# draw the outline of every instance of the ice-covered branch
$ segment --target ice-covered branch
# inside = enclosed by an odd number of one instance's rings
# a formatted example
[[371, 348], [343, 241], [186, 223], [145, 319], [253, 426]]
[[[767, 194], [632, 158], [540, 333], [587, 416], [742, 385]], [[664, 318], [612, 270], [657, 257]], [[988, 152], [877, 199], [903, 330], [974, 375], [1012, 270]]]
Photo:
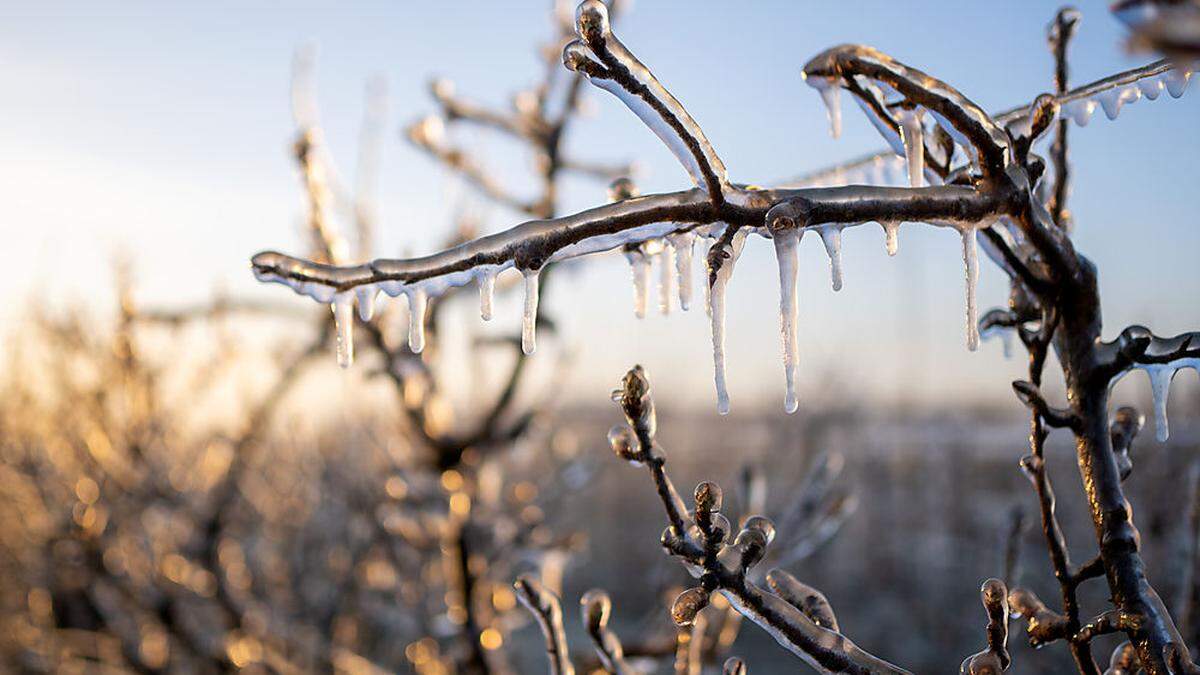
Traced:
[[1011, 661], [1007, 646], [1007, 628], [1009, 607], [1008, 594], [1004, 582], [993, 578], [984, 582], [980, 592], [982, 601], [988, 616], [988, 623], [986, 628], [987, 646], [984, 650], [969, 657], [962, 662], [960, 672], [964, 675], [997, 675], [1006, 671]]
[[560, 602], [556, 595], [544, 587], [540, 581], [530, 575], [521, 575], [514, 584], [517, 597], [520, 601], [535, 617], [544, 636], [546, 649], [552, 675], [574, 675], [574, 668], [569, 658]]
[[1081, 421], [1068, 409], [1055, 407], [1049, 404], [1040, 391], [1039, 387], [1028, 381], [1015, 381], [1012, 385], [1015, 393], [1022, 403], [1042, 417], [1051, 427], [1066, 428], [1076, 428]]
[[1026, 622], [1026, 631], [1030, 645], [1036, 648], [1057, 640], [1070, 638], [1072, 631], [1069, 618], [1048, 608], [1045, 604], [1033, 591], [1023, 588], [1013, 588], [1008, 595], [1008, 602], [1013, 613], [1022, 617]]
[[1127, 328], [1113, 341], [1104, 345], [1104, 370], [1113, 384], [1131, 370], [1142, 370], [1147, 373], [1153, 397], [1156, 438], [1162, 443], [1169, 438], [1169, 425], [1167, 415], [1167, 407], [1171, 381], [1181, 369], [1192, 368], [1200, 372], [1200, 332], [1190, 332], [1167, 338], [1156, 336], [1147, 328], [1135, 325]]
[[[1061, 227], [1068, 229], [1070, 214], [1066, 207], [1066, 202], [1069, 191], [1069, 172], [1068, 143], [1069, 121], [1061, 115], [1058, 120], [1051, 152], [1054, 173], [1053, 178], [1053, 192], [1049, 201], [1048, 207], [1055, 222]], [[1060, 97], [1068, 91], [1069, 65], [1067, 56], [1068, 48], [1080, 21], [1080, 12], [1072, 7], [1064, 7], [1058, 11], [1047, 32], [1048, 42], [1055, 61], [1055, 72], [1054, 76], [1055, 94]]]
[[628, 675], [635, 672], [625, 662], [624, 651], [617, 635], [609, 628], [608, 623], [611, 612], [611, 601], [607, 593], [597, 588], [585, 593], [581, 599], [581, 612], [584, 626], [592, 640], [597, 655], [606, 671], [615, 675]]
[[[673, 487], [664, 492], [665, 458], [658, 445], [654, 445], [656, 462], [648, 463], [646, 455], [633, 446], [634, 437], [643, 448], [653, 441], [654, 419], [648, 379], [638, 366], [625, 375], [620, 389], [613, 393], [632, 428], [610, 432], [614, 448], [621, 458], [648, 464], [671, 523], [662, 537], [663, 547], [699, 579], [700, 584], [681, 593], [674, 602], [670, 613], [678, 626], [690, 626], [709, 603], [711, 593], [720, 591], [739, 612], [762, 627], [780, 643], [821, 673], [903, 673], [907, 672], [864, 652], [838, 631], [821, 623], [837, 624], [826, 602], [814, 599], [795, 586], [787, 585], [788, 592], [796, 591], [795, 604], [754, 584], [748, 577], [749, 570], [760, 563], [775, 536], [774, 524], [762, 516], [749, 517], [732, 542], [730, 521], [722, 514], [722, 491], [715, 483], [703, 482], [694, 491], [694, 519], [681, 509]], [[816, 621], [797, 605], [805, 606], [820, 619]]]
[[576, 31], [581, 39], [567, 44], [563, 54], [564, 63], [569, 70], [584, 74], [593, 84], [614, 94], [634, 112], [667, 146], [686, 169], [696, 186], [706, 191], [715, 204], [722, 203], [728, 180], [726, 168], [699, 126], [682, 105], [636, 57], [625, 47], [611, 30], [607, 7], [599, 0], [585, 0], [578, 7], [576, 15]]

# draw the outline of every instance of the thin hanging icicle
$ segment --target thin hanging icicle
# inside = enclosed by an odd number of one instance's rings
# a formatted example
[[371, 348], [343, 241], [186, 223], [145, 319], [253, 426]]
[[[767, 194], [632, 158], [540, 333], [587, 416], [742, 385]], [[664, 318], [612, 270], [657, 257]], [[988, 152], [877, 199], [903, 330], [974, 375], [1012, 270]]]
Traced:
[[679, 304], [682, 311], [687, 311], [690, 306], [692, 291], [692, 259], [695, 236], [691, 231], [669, 236], [670, 243], [675, 252], [675, 266], [676, 270]]
[[672, 293], [672, 279], [674, 272], [674, 250], [670, 240], [663, 240], [663, 248], [657, 257], [660, 264], [659, 295], [659, 307], [661, 314], [666, 315], [670, 314]]
[[636, 317], [640, 319], [645, 317], [648, 302], [650, 269], [650, 262], [641, 247], [627, 249], [624, 254], [630, 265], [633, 279], [634, 299], [634, 312]]
[[921, 115], [916, 109], [900, 109], [896, 115], [901, 128], [901, 137], [904, 147], [907, 164], [909, 183], [911, 187], [918, 187], [922, 185], [922, 181], [924, 169], [924, 150], [923, 129]]
[[885, 233], [886, 243], [886, 249], [889, 256], [896, 256], [898, 249], [898, 229], [900, 225], [900, 221], [882, 221], [881, 225]]
[[1176, 371], [1175, 366], [1170, 364], [1155, 364], [1142, 366], [1149, 378], [1153, 398], [1156, 435], [1156, 439], [1160, 442], [1166, 442], [1169, 438], [1169, 425], [1167, 413], [1167, 406], [1171, 381]]
[[714, 282], [709, 286], [708, 299], [708, 312], [710, 317], [714, 360], [714, 379], [717, 396], [717, 405], [719, 414], [725, 415], [731, 410], [726, 378], [725, 345], [726, 289], [734, 267], [744, 245], [746, 237], [745, 230], [740, 230], [734, 234], [728, 251], [729, 255], [718, 270]]
[[971, 352], [978, 349], [980, 337], [979, 335], [976, 299], [976, 291], [978, 279], [977, 228], [971, 224], [961, 227], [963, 257], [965, 268], [966, 294], [966, 313], [967, 347]]
[[523, 270], [525, 285], [525, 294], [522, 324], [522, 350], [526, 355], [533, 354], [536, 349], [536, 325], [539, 297], [539, 270]]
[[493, 313], [493, 305], [495, 282], [495, 273], [489, 270], [484, 272], [478, 276], [480, 304], [480, 315], [482, 320], [487, 321], [491, 320]]
[[813, 78], [813, 85], [818, 91], [825, 106], [830, 126], [831, 137], [837, 140], [840, 136], [842, 127], [840, 97], [841, 89], [836, 82], [824, 80], [820, 78]]
[[783, 349], [786, 384], [785, 409], [787, 413], [794, 413], [798, 407], [796, 384], [798, 372], [798, 302], [797, 293], [798, 271], [798, 247], [803, 231], [796, 228], [776, 231], [773, 236], [777, 260], [780, 286], [780, 326]]
[[371, 283], [360, 287], [355, 290], [358, 304], [358, 314], [362, 321], [367, 322], [373, 318], [376, 299], [379, 292], [379, 288]]
[[348, 368], [353, 362], [354, 292], [348, 291], [336, 295], [330, 306], [334, 316], [336, 329], [336, 355], [338, 365], [343, 368]]
[[843, 225], [839, 223], [831, 223], [817, 228], [830, 260], [832, 285], [833, 291], [840, 291], [843, 284], [842, 259], [841, 252], [841, 237]]
[[425, 339], [425, 324], [427, 301], [427, 296], [424, 289], [418, 287], [406, 292], [409, 303], [409, 333], [408, 337], [410, 350], [415, 353], [421, 353], [424, 347]]

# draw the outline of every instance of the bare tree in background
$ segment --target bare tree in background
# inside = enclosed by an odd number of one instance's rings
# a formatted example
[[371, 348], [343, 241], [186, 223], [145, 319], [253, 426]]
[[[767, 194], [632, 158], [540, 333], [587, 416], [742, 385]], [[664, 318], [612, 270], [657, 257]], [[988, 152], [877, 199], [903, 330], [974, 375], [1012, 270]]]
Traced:
[[[1068, 87], [1065, 53], [1078, 14], [1062, 11], [1050, 29], [1057, 65], [1054, 91], [1005, 113], [989, 114], [952, 86], [869, 47], [844, 44], [821, 53], [804, 65], [803, 77], [827, 102], [834, 135], [841, 129], [839, 98], [846, 91], [906, 163], [908, 187], [871, 185], [887, 153], [795, 183], [766, 189], [732, 182], [720, 157], [682, 105], [613, 33], [605, 5], [585, 0], [576, 15], [577, 38], [562, 50], [565, 67], [617, 96], [665, 143], [689, 173], [694, 189], [646, 196], [621, 189], [615, 203], [559, 218], [539, 218], [420, 259], [380, 259], [357, 265], [326, 265], [273, 252], [258, 253], [251, 263], [259, 279], [284, 283], [345, 314], [357, 296], [434, 294], [476, 281], [486, 295], [498, 272], [514, 267], [526, 280], [523, 348], [534, 350], [540, 273], [553, 261], [621, 247], [633, 264], [639, 311], [644, 309], [647, 255], [679, 261], [681, 305], [690, 300], [688, 266], [695, 237], [713, 240], [706, 259], [719, 410], [728, 411], [724, 364], [725, 289], [749, 233], [773, 240], [779, 261], [781, 330], [789, 412], [797, 407], [797, 244], [805, 232], [817, 231], [829, 252], [835, 290], [841, 286], [840, 243], [843, 230], [870, 222], [881, 224], [894, 255], [902, 221], [950, 228], [961, 235], [966, 284], [967, 347], [976, 348], [982, 330], [1015, 330], [1030, 353], [1030, 380], [1013, 383], [1017, 395], [1031, 410], [1031, 452], [1022, 462], [1037, 491], [1046, 540], [1063, 595], [1060, 613], [1025, 592], [990, 580], [982, 591], [989, 617], [988, 648], [963, 662], [963, 672], [998, 672], [1007, 668], [1005, 615], [1011, 609], [1026, 617], [1034, 641], [1066, 641], [1081, 672], [1100, 672], [1089, 645], [1097, 634], [1124, 633], [1132, 646], [1114, 656], [1114, 661], [1133, 659], [1146, 674], [1195, 672], [1188, 650], [1144, 571], [1138, 533], [1121, 484], [1131, 468], [1129, 449], [1141, 419], [1134, 411], [1108, 412], [1111, 384], [1131, 370], [1145, 370], [1151, 379], [1159, 439], [1167, 438], [1166, 399], [1171, 379], [1180, 368], [1200, 366], [1197, 333], [1163, 338], [1140, 326], [1128, 327], [1112, 342], [1103, 341], [1096, 267], [1074, 247], [1067, 201], [1067, 119], [1085, 125], [1098, 107], [1113, 120], [1125, 104], [1183, 94], [1195, 68], [1190, 55], [1168, 50], [1169, 58], [1076, 88]], [[622, 403], [636, 436], [626, 455], [650, 467], [670, 520], [663, 544], [702, 581], [677, 601], [675, 615], [686, 625], [715, 590], [806, 662], [824, 672], [904, 672], [854, 646], [826, 617], [787, 600], [786, 582], [769, 592], [747, 578], [775, 534], [769, 522], [748, 523], [730, 544], [711, 489], [697, 491], [694, 517], [670, 487], [655, 450], [652, 408], [646, 416], [648, 387], [636, 371], [627, 378]], [[1096, 558], [1076, 567], [1066, 557], [1042, 456], [1045, 434], [1056, 427], [1073, 435], [1096, 538]], [[1012, 279], [1009, 307], [978, 320], [976, 307], [977, 245], [981, 241], [990, 258]], [[1112, 608], [1086, 619], [1073, 594], [1080, 584], [1101, 577], [1108, 584]], [[1045, 399], [1039, 385], [1050, 348], [1058, 357], [1068, 397], [1065, 407]], [[526, 584], [530, 604], [546, 615], [548, 603]], [[1039, 140], [1054, 136], [1048, 161], [1034, 151]]]

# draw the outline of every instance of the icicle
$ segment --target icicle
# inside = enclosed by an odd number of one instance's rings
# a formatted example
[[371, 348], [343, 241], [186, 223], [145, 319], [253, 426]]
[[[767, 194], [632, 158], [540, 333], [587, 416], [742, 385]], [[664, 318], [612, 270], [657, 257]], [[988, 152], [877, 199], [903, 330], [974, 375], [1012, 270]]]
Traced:
[[898, 230], [900, 223], [899, 221], [883, 221], [881, 224], [884, 230], [886, 239], [886, 249], [889, 256], [895, 256], [898, 250]]
[[353, 363], [354, 292], [347, 291], [336, 295], [331, 306], [335, 321], [336, 331], [336, 355], [338, 365], [343, 368], [347, 368]]
[[830, 260], [832, 287], [834, 291], [840, 291], [843, 284], [842, 259], [841, 252], [841, 237], [843, 225], [838, 223], [833, 223], [819, 227], [818, 231]]
[[536, 324], [539, 296], [539, 274], [537, 270], [528, 270], [523, 271], [525, 283], [525, 295], [522, 328], [522, 349], [525, 354], [533, 354], [536, 349]]
[[625, 256], [630, 264], [633, 278], [634, 298], [634, 312], [636, 317], [640, 319], [645, 317], [649, 291], [649, 278], [650, 274], [649, 261], [641, 248], [630, 248], [625, 251]]
[[978, 319], [976, 301], [976, 290], [978, 279], [977, 239], [977, 228], [971, 224], [961, 228], [966, 287], [966, 312], [967, 348], [971, 351], [977, 350], [979, 345]]
[[1177, 67], [1162, 75], [1163, 81], [1168, 92], [1172, 98], [1180, 98], [1186, 90], [1192, 73], [1190, 71], [1180, 67]]
[[692, 291], [692, 258], [695, 235], [691, 232], [686, 232], [668, 237], [675, 252], [675, 265], [676, 269], [679, 303], [682, 310], [687, 311], [690, 306]]
[[901, 129], [901, 139], [904, 145], [905, 157], [907, 162], [909, 183], [911, 187], [921, 187], [924, 169], [924, 152], [923, 129], [920, 112], [914, 110], [901, 109], [896, 113]]
[[1141, 96], [1140, 89], [1134, 86], [1114, 88], [1097, 94], [1097, 96], [1106, 116], [1110, 120], [1115, 120], [1118, 116], [1121, 108], [1124, 104], [1134, 102]]
[[425, 321], [427, 302], [427, 296], [425, 290], [418, 287], [406, 292], [409, 303], [409, 346], [411, 351], [415, 353], [421, 353], [424, 347], [425, 337]]
[[730, 401], [726, 383], [725, 341], [726, 289], [734, 267], [744, 245], [745, 239], [745, 230], [739, 230], [733, 237], [729, 251], [729, 257], [725, 259], [717, 273], [714, 283], [709, 285], [708, 300], [708, 311], [711, 323], [714, 363], [714, 377], [717, 396], [718, 413], [724, 415], [730, 411]]
[[674, 272], [674, 251], [670, 240], [663, 240], [663, 250], [658, 255], [660, 266], [659, 295], [659, 306], [661, 314], [666, 315], [670, 314], [672, 291], [672, 279]]
[[1086, 127], [1096, 107], [1096, 102], [1088, 99], [1078, 99], [1065, 104], [1061, 109], [1063, 114], [1072, 118], [1079, 127]]
[[492, 317], [495, 282], [495, 273], [488, 269], [478, 276], [480, 304], [480, 315], [482, 320], [486, 321], [490, 321]]
[[796, 382], [798, 370], [798, 308], [797, 293], [798, 271], [798, 245], [802, 234], [801, 230], [793, 228], [774, 232], [774, 242], [778, 266], [780, 289], [780, 326], [783, 349], [786, 384], [785, 411], [790, 414], [797, 410]]
[[1170, 383], [1176, 371], [1176, 367], [1168, 363], [1143, 366], [1149, 378], [1153, 398], [1156, 433], [1156, 439], [1160, 442], [1166, 442], [1169, 437], [1169, 427], [1167, 411]]
[[366, 322], [370, 321], [374, 313], [375, 302], [380, 289], [374, 285], [369, 284], [357, 288], [355, 291], [358, 303], [358, 314], [362, 321]]
[[832, 82], [817, 88], [825, 105], [830, 126], [831, 137], [837, 140], [840, 136], [842, 127], [840, 100], [841, 88]]

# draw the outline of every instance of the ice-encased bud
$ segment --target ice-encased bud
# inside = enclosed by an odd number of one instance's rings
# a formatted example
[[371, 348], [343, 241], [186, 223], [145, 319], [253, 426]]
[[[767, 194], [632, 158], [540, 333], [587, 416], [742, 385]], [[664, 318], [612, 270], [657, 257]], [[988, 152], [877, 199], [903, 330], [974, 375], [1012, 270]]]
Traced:
[[629, 177], [623, 177], [615, 178], [608, 186], [608, 198], [610, 202], [618, 202], [638, 196], [640, 192], [633, 180]]
[[679, 594], [671, 605], [671, 617], [677, 626], [684, 627], [692, 625], [695, 621], [696, 617], [709, 603], [709, 592], [702, 587], [692, 587]]
[[743, 528], [739, 533], [735, 541], [735, 546], [741, 550], [740, 565], [743, 570], [751, 568], [763, 559], [765, 554], [767, 543], [766, 535], [762, 530]]
[[582, 613], [585, 624], [590, 632], [596, 633], [607, 625], [611, 612], [611, 601], [607, 593], [599, 589], [593, 589], [586, 592], [581, 598]]
[[621, 459], [633, 463], [640, 463], [642, 459], [638, 446], [638, 442], [632, 429], [625, 425], [615, 425], [608, 433], [608, 441], [615, 454]]
[[600, 0], [584, 0], [578, 7], [576, 11], [576, 29], [578, 34], [586, 40], [590, 41], [602, 37], [610, 32], [610, 26], [607, 6]]
[[572, 40], [564, 46], [562, 54], [562, 60], [565, 68], [572, 72], [585, 71], [587, 68], [585, 64], [594, 63], [591, 53], [584, 43], [579, 40]]
[[711, 545], [723, 544], [728, 538], [731, 529], [731, 525], [728, 519], [723, 515], [719, 513], [712, 513], [708, 527], [709, 533], [708, 538]]
[[765, 544], [768, 545], [773, 541], [776, 531], [773, 523], [769, 518], [759, 515], [755, 515], [748, 518], [743, 526], [744, 530], [753, 530], [761, 532], [764, 538]]
[[745, 664], [739, 657], [734, 656], [728, 658], [723, 665], [723, 675], [747, 675], [747, 670]]
[[704, 481], [697, 485], [694, 492], [694, 497], [697, 511], [710, 513], [720, 511], [722, 507], [722, 501], [723, 495], [722, 490], [718, 484], [710, 481]]
[[436, 115], [429, 115], [409, 127], [408, 134], [411, 141], [419, 145], [430, 147], [439, 145], [444, 137], [445, 127], [442, 118]]

